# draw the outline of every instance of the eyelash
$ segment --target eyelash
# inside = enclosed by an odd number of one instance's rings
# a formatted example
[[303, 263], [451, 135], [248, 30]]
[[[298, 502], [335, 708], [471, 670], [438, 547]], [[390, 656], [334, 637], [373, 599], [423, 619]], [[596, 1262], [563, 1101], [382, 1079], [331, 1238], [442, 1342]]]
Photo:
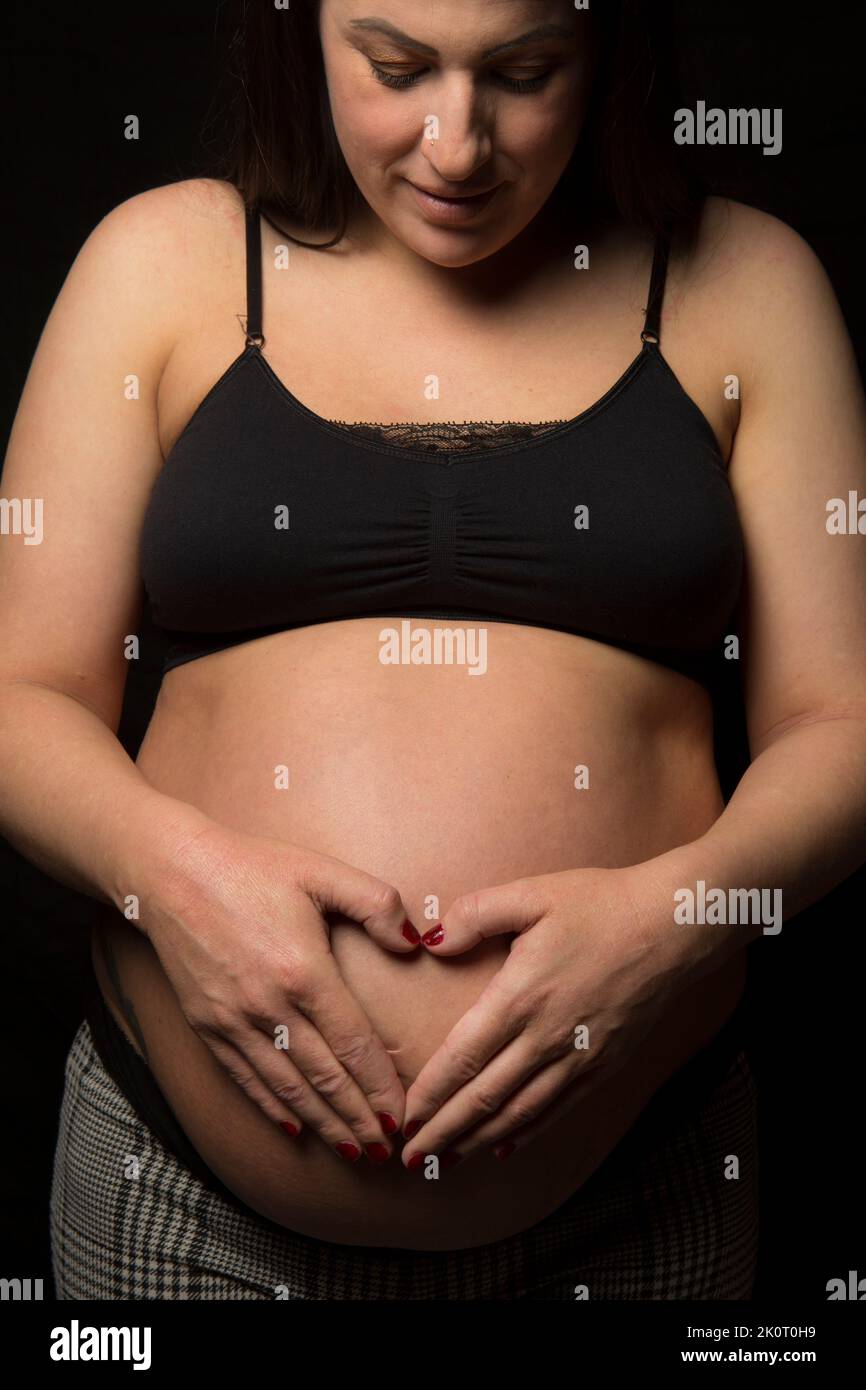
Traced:
[[[527, 79], [512, 79], [502, 74], [491, 73], [493, 77], [510, 91], [521, 93], [527, 93], [537, 91], [546, 84], [552, 74], [552, 69], [533, 78]], [[385, 85], [394, 89], [405, 89], [413, 85], [423, 73], [391, 74], [371, 63], [372, 71], [377, 79]]]

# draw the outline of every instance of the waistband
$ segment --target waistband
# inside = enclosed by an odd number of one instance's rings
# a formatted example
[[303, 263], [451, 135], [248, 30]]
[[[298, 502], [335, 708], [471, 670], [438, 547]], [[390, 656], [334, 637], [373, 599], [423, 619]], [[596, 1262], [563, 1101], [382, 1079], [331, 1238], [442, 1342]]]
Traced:
[[[95, 1047], [103, 1066], [151, 1132], [208, 1188], [248, 1215], [251, 1209], [229, 1190], [205, 1163], [184, 1132], [151, 1071], [115, 1021], [91, 972], [85, 1012]], [[713, 1038], [658, 1090], [620, 1143], [635, 1142], [672, 1123], [703, 1103], [722, 1082], [747, 1039], [747, 996], [745, 992], [735, 1009]], [[273, 1230], [284, 1232], [284, 1228], [261, 1216], [257, 1217]]]
[[85, 1014], [96, 1051], [106, 1071], [132, 1106], [139, 1118], [164, 1146], [171, 1152], [208, 1188], [232, 1204], [248, 1213], [250, 1209], [227, 1188], [205, 1163], [182, 1128], [150, 1069], [130, 1042], [108, 1009], [95, 978], [91, 976]]

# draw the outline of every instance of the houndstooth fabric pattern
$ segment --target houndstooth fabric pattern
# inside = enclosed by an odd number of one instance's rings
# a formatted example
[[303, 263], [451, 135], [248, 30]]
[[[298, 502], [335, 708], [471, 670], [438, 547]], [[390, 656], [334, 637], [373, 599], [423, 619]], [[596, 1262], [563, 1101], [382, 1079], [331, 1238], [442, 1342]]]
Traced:
[[[60, 1300], [206, 1300], [516, 1300], [573, 1301], [583, 1285], [590, 1300], [744, 1300], [751, 1296], [757, 1250], [757, 1091], [745, 1051], [739, 1051], [719, 1086], [697, 1107], [657, 1128], [636, 1125], [586, 1185], [553, 1213], [524, 1232], [485, 1246], [450, 1252], [347, 1246], [316, 1240], [265, 1222], [242, 1203], [234, 1206], [199, 1180], [147, 1127], [101, 1063], [85, 1019], [68, 1053], [51, 1195], [52, 1256], [57, 1295]], [[739, 1156], [740, 1178], [723, 1177], [726, 1155]], [[141, 1167], [138, 1177], [127, 1176], [134, 1155]]]

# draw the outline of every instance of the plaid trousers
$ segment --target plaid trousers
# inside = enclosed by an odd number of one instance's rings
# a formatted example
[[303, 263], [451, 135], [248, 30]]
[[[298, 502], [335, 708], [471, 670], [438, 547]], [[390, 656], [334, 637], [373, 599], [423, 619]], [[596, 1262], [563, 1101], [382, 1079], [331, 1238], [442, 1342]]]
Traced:
[[[582, 1188], [535, 1226], [491, 1244], [451, 1252], [338, 1245], [274, 1226], [241, 1203], [232, 1204], [204, 1184], [150, 1130], [102, 1064], [86, 1020], [79, 1027], [67, 1057], [50, 1207], [53, 1271], [59, 1300], [268, 1299], [343, 1300], [515, 1300], [574, 1301], [583, 1285], [590, 1300], [745, 1300], [751, 1296], [758, 1250], [757, 1091], [745, 1050], [738, 1051], [721, 1081], [696, 1105], [659, 1125], [638, 1121]], [[124, 1164], [132, 1153], [141, 1161], [137, 1178], [124, 1176]], [[738, 1155], [740, 1176], [725, 1177], [725, 1157]]]

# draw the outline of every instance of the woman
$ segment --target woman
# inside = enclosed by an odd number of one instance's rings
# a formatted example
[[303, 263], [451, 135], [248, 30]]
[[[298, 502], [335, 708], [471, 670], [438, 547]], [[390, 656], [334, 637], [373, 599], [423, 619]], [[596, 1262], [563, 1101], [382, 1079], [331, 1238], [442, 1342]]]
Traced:
[[[817, 259], [789, 228], [751, 209], [711, 198], [691, 211], [682, 183], [649, 160], [653, 81], [623, 97], [622, 73], [651, 78], [635, 12], [619, 30], [614, 5], [590, 15], [561, 0], [446, 1], [324, 0], [317, 6], [249, 7], [234, 176], [157, 188], [115, 208], [86, 242], [52, 311], [27, 380], [7, 463], [5, 495], [46, 499], [43, 545], [3, 547], [3, 830], [35, 862], [105, 906], [93, 940], [98, 996], [69, 1053], [52, 1201], [55, 1272], [60, 1298], [748, 1298], [753, 1283], [756, 1229], [755, 1094], [737, 1023], [747, 945], [814, 900], [862, 861], [866, 650], [858, 612], [864, 549], [828, 536], [824, 503], [863, 484], [863, 401], [841, 315]], [[128, 660], [141, 654], [141, 585], [169, 645], [160, 697], [134, 765], [115, 738]], [[740, 659], [753, 761], [726, 807], [713, 758], [713, 683]], [[684, 925], [678, 903], [702, 889], [782, 892], [784, 913], [726, 923], [711, 911]], [[592, 170], [613, 93], [638, 119]]]

